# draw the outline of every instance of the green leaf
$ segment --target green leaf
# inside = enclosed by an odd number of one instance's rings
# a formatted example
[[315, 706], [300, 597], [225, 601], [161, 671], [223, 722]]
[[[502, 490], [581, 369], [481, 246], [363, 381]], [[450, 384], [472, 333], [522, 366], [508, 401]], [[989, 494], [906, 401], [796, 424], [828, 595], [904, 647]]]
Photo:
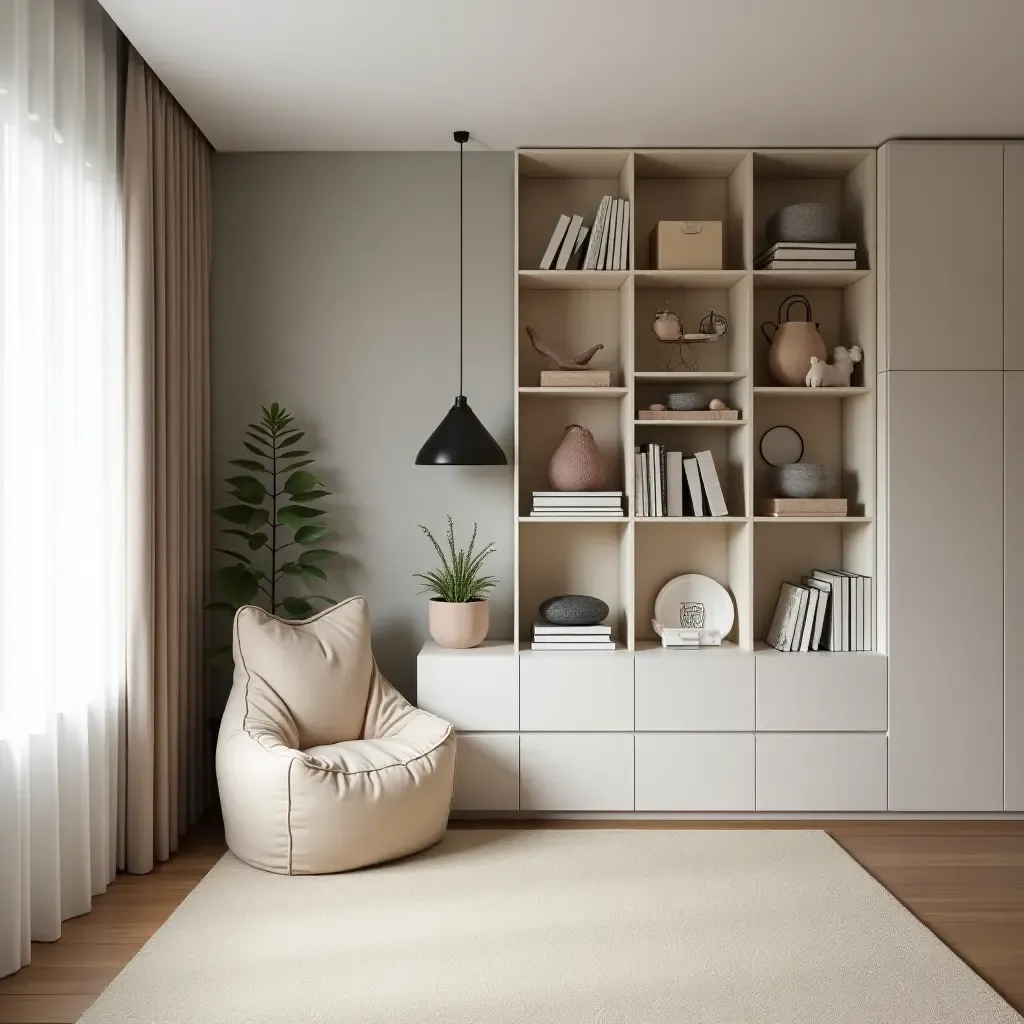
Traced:
[[225, 529], [223, 534], [236, 536], [245, 539], [248, 544], [252, 535], [250, 531], [239, 529]]
[[294, 495], [312, 490], [319, 484], [318, 478], [312, 473], [300, 470], [292, 473], [287, 479], [284, 485], [284, 490], [289, 494]]
[[289, 448], [300, 440], [305, 436], [305, 431], [294, 431], [286, 436], [278, 445], [279, 450], [285, 448]]
[[246, 556], [235, 551], [229, 549], [215, 548], [214, 551], [236, 559], [242, 563], [247, 565], [250, 564], [250, 559]]
[[[239, 524], [249, 524], [254, 515], [254, 511], [250, 506], [242, 504], [238, 504], [220, 508], [214, 510], [214, 514], [232, 523]], [[269, 518], [268, 513], [265, 517]]]
[[236, 497], [249, 504], [261, 504], [267, 493], [264, 485], [253, 476], [245, 475], [238, 475], [226, 479], [226, 483], [232, 486]]
[[313, 577], [324, 580], [328, 578], [326, 573], [319, 566], [306, 564], [298, 562], [289, 562], [280, 567], [280, 572], [293, 576], [298, 576]]
[[[304, 466], [313, 464], [315, 460], [311, 458], [307, 458], [300, 461], [292, 463], [285, 468], [289, 471], [292, 471]], [[297, 453], [284, 453], [283, 457], [293, 458], [297, 455], [309, 454], [301, 451]]]
[[336, 556], [338, 552], [328, 549], [308, 549], [301, 552], [298, 559], [300, 563], [305, 564], [324, 560]]
[[246, 525], [250, 531], [255, 531], [269, 521], [270, 513], [267, 509], [261, 508], [253, 509], [249, 508], [250, 515]]
[[300, 617], [307, 617], [312, 614], [314, 610], [312, 604], [306, 599], [299, 597], [285, 597], [281, 603], [286, 612], [291, 616]]
[[303, 545], [314, 543], [327, 535], [330, 531], [329, 527], [318, 524], [303, 525], [295, 532], [294, 539], [298, 544]]
[[264, 532], [258, 532], [248, 536], [247, 542], [250, 549], [255, 551], [264, 546], [268, 540], [268, 534]]
[[[299, 450], [295, 451], [278, 452], [278, 458], [281, 459], [286, 458], [290, 459], [300, 457], [309, 456], [311, 453], [307, 450]], [[287, 467], [291, 469], [295, 467]]]
[[329, 491], [321, 489], [305, 492], [292, 494], [292, 498], [294, 502], [305, 503], [318, 500], [331, 494]]
[[236, 606], [229, 602], [225, 601], [215, 601], [206, 605], [206, 609], [212, 611], [227, 612], [233, 615], [237, 609]]
[[263, 463], [250, 459], [235, 459], [229, 460], [229, 464], [254, 472], [269, 473], [269, 470], [265, 467]]
[[318, 517], [324, 514], [324, 510], [315, 509], [304, 506], [291, 504], [285, 506], [278, 510], [277, 517], [278, 523], [288, 526], [295, 530], [300, 528], [306, 520]]
[[271, 454], [262, 450], [255, 445], [247, 441], [243, 441], [243, 446], [249, 451], [265, 459], [271, 460], [272, 456]]
[[274, 402], [271, 406], [269, 411], [272, 418], [278, 418], [281, 414], [282, 410], [278, 402]]
[[250, 602], [256, 597], [259, 589], [257, 577], [246, 567], [239, 565], [235, 565], [222, 568], [216, 572], [216, 579], [227, 600], [237, 606], [241, 606]]

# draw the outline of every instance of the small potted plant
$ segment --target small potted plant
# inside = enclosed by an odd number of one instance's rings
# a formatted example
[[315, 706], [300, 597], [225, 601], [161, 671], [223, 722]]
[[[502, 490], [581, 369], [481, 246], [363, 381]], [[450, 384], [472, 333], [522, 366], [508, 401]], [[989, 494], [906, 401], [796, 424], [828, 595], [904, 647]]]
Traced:
[[495, 550], [492, 542], [474, 554], [477, 532], [476, 523], [468, 549], [456, 549], [453, 519], [448, 515], [447, 541], [449, 552], [445, 552], [425, 525], [419, 527], [431, 542], [441, 561], [441, 566], [428, 572], [413, 574], [424, 583], [422, 593], [434, 594], [429, 603], [428, 621], [431, 635], [440, 646], [452, 649], [465, 649], [475, 647], [485, 639], [489, 626], [489, 604], [486, 595], [498, 582], [495, 577], [481, 575], [482, 562]]

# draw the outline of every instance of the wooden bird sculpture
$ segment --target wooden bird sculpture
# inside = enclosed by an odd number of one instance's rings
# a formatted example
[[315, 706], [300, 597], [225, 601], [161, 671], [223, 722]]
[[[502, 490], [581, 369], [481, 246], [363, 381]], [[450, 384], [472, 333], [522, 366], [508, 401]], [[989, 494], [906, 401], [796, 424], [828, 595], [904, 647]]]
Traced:
[[601, 344], [596, 345], [574, 357], [563, 355], [545, 343], [534, 329], [528, 326], [525, 329], [534, 348], [539, 354], [551, 361], [555, 368], [563, 370], [578, 370], [586, 366], [596, 353], [605, 347]]

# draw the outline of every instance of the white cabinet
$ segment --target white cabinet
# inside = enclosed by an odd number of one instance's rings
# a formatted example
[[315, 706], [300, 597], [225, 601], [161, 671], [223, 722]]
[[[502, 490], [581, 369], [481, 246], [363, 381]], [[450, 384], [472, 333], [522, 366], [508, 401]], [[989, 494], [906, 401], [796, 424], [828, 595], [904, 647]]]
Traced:
[[882, 734], [789, 734], [777, 733], [756, 735], [756, 808], [760, 811], [845, 811], [882, 811], [886, 809], [886, 737]]
[[888, 374], [888, 467], [886, 484], [888, 509], [889, 809], [897, 811], [997, 811], [1003, 808], [1003, 374], [999, 372], [896, 372]]
[[1004, 146], [1004, 213], [1003, 250], [1004, 309], [1003, 326], [1004, 357], [1003, 366], [1006, 370], [1024, 371], [1024, 143], [1015, 143]]
[[523, 733], [520, 737], [520, 808], [524, 811], [627, 811], [634, 809], [634, 739], [632, 734], [614, 733]]
[[1005, 703], [1004, 746], [1005, 770], [1005, 811], [1024, 811], [1024, 372], [1016, 371], [1004, 374], [1004, 580], [1004, 699]]
[[633, 731], [633, 656], [630, 652], [588, 653], [524, 652], [520, 655], [520, 728], [524, 731]]
[[881, 370], [997, 370], [1003, 367], [1003, 145], [995, 142], [893, 142], [883, 147], [880, 158], [882, 278], [879, 292], [882, 308]]
[[887, 727], [887, 661], [884, 655], [872, 653], [781, 653], [775, 650], [764, 650], [756, 654], [756, 727], [759, 731], [884, 732]]
[[755, 807], [754, 734], [674, 733], [637, 733], [635, 740], [635, 810], [652, 812], [749, 811]]
[[452, 809], [459, 811], [513, 811], [519, 809], [519, 735], [496, 733], [461, 733], [457, 737], [455, 782]]
[[515, 647], [509, 643], [488, 642], [470, 650], [448, 650], [428, 642], [419, 653], [417, 665], [417, 702], [418, 706], [450, 722], [456, 729], [466, 731], [516, 731], [519, 727], [519, 667]]
[[635, 726], [638, 731], [737, 731], [752, 731], [754, 726], [754, 659], [751, 653], [726, 648], [699, 651], [671, 651], [659, 648], [636, 652], [635, 660]]

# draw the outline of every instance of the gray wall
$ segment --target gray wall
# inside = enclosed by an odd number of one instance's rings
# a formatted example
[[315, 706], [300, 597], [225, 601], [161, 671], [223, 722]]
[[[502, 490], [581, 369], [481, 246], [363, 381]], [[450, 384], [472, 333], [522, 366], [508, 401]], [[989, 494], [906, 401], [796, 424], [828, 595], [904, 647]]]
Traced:
[[[338, 597], [366, 594], [373, 618], [375, 654], [382, 669], [406, 695], [415, 695], [415, 656], [426, 634], [426, 601], [411, 573], [430, 567], [437, 558], [416, 525], [423, 522], [439, 534], [450, 512], [467, 542], [474, 520], [499, 549], [488, 567], [502, 581], [493, 598], [491, 637], [506, 638], [512, 634], [512, 468], [420, 468], [412, 465], [419, 447], [448, 410], [458, 389], [458, 154], [416, 153], [341, 153], [337, 154], [240, 154], [215, 156], [212, 343], [212, 448], [216, 499], [227, 459], [240, 456], [243, 426], [258, 417], [260, 405], [279, 400], [305, 426], [329, 490], [329, 518], [344, 558], [335, 560], [329, 592]], [[513, 160], [509, 153], [466, 154], [465, 392], [476, 412], [512, 459], [512, 266]]]

